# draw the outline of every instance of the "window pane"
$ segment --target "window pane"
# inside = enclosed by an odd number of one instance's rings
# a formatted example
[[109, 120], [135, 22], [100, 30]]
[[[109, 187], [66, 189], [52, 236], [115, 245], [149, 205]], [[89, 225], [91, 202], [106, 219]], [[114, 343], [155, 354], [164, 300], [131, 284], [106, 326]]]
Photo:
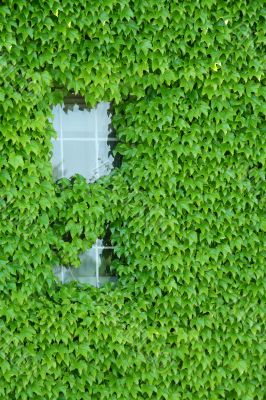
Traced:
[[82, 175], [88, 180], [93, 176], [95, 172], [96, 162], [96, 155], [95, 144], [92, 142], [87, 142], [71, 140], [72, 141], [63, 141], [63, 156], [64, 176], [69, 178], [77, 173]]
[[63, 138], [94, 138], [95, 136], [96, 114], [96, 110], [92, 109], [93, 110], [84, 109], [86, 110], [80, 110], [76, 104], [71, 111], [69, 108], [67, 111], [61, 110], [62, 120], [62, 130]]
[[111, 276], [110, 266], [113, 253], [113, 250], [108, 248], [102, 248], [98, 250], [99, 254], [100, 263], [99, 270], [99, 275], [102, 276]]
[[97, 111], [97, 119], [98, 137], [107, 139], [107, 137], [111, 137], [113, 136], [111, 124], [111, 116], [109, 112], [110, 105], [111, 104], [102, 102], [98, 104], [96, 109]]
[[68, 268], [65, 273], [64, 280], [64, 284], [73, 280], [77, 280], [82, 283], [88, 283], [97, 286], [96, 266], [97, 262], [96, 255], [96, 250], [93, 246], [93, 248], [87, 251], [83, 254], [80, 256], [81, 262], [81, 263], [80, 267], [76, 268]]
[[99, 252], [100, 265], [99, 268], [99, 286], [101, 286], [108, 282], [116, 282], [117, 278], [113, 275], [110, 268], [113, 255], [113, 249], [109, 248], [103, 248], [98, 250]]
[[111, 170], [113, 166], [114, 159], [111, 153], [111, 149], [110, 146], [108, 146], [106, 141], [99, 141], [98, 146], [98, 160], [99, 176], [107, 175]]
[[60, 133], [61, 126], [60, 123], [60, 109], [61, 109], [60, 105], [55, 105], [57, 106], [53, 107], [52, 112], [54, 116], [53, 122], [53, 126], [57, 133]]
[[53, 178], [56, 180], [64, 176], [62, 169], [61, 147], [61, 142], [56, 140], [54, 140], [52, 141], [53, 147], [52, 163], [53, 169]]

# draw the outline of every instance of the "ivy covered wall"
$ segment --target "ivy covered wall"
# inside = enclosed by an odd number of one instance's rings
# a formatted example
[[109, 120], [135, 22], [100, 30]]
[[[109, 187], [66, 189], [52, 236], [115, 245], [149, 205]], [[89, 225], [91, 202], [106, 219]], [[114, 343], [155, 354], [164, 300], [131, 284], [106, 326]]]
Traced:
[[[222, 0], [178, 1], [161, 0], [41, 1], [5, 0], [0, 7], [0, 194], [0, 247], [0, 399], [154, 399], [158, 400], [197, 399], [256, 400], [265, 398], [264, 352], [265, 306], [265, 256], [263, 242], [265, 227], [265, 89], [262, 84], [264, 77], [265, 12], [262, 0]], [[119, 142], [115, 150], [122, 156], [122, 166], [109, 175], [90, 185], [80, 176], [53, 182], [51, 161], [52, 149], [51, 140], [56, 134], [50, 121], [52, 106], [63, 100], [63, 96], [71, 89], [85, 97], [91, 107], [101, 101], [112, 101], [114, 110], [113, 123]], [[105, 233], [106, 225], [110, 225], [112, 242], [116, 249], [112, 267], [119, 280], [116, 286], [108, 285], [100, 289], [74, 284], [62, 285], [55, 281], [53, 265], [78, 265], [78, 255]]]

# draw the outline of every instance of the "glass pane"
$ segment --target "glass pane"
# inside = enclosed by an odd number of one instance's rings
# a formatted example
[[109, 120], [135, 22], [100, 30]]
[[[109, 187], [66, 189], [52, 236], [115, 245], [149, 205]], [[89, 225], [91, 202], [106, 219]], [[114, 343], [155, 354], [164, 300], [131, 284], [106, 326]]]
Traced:
[[67, 110], [66, 112], [62, 110], [61, 114], [62, 116], [62, 124], [63, 138], [95, 138], [95, 118], [96, 120], [95, 110], [87, 110], [89, 109], [81, 110], [79, 109], [78, 105], [74, 105], [73, 110]]
[[112, 249], [104, 248], [102, 249], [98, 249], [99, 257], [100, 261], [99, 274], [101, 276], [110, 276], [111, 274], [110, 267], [113, 254], [113, 250]]
[[111, 153], [111, 147], [107, 145], [107, 141], [99, 141], [98, 144], [98, 170], [99, 176], [107, 175], [110, 172], [113, 167], [113, 163], [114, 159]]
[[62, 168], [61, 149], [61, 145], [60, 141], [56, 140], [54, 140], [52, 141], [53, 147], [52, 164], [53, 170], [53, 178], [56, 180], [62, 177]]
[[111, 119], [110, 111], [109, 113], [108, 111], [110, 107], [110, 103], [103, 102], [98, 104], [96, 109], [97, 111], [97, 116], [98, 136], [99, 138], [103, 138], [112, 137]]
[[55, 130], [58, 134], [58, 138], [60, 135], [60, 105], [56, 105], [52, 110], [52, 114], [54, 115], [54, 118], [52, 122], [53, 122], [53, 126]]
[[97, 286], [102, 287], [105, 283], [112, 282], [114, 283], [117, 282], [117, 277], [113, 276], [108, 276], [102, 277], [104, 276], [99, 276], [99, 285]]
[[99, 273], [99, 286], [101, 286], [108, 282], [116, 282], [117, 278], [113, 275], [110, 269], [110, 267], [113, 255], [113, 249], [106, 248], [98, 249], [98, 250], [100, 262]]
[[66, 283], [75, 280], [77, 280], [82, 283], [88, 283], [97, 286], [96, 269], [96, 251], [94, 247], [89, 250], [80, 256], [81, 262], [81, 263], [80, 267], [76, 268], [70, 268], [66, 269], [64, 276], [64, 282]]
[[64, 176], [69, 178], [70, 177], [77, 173], [82, 175], [88, 180], [92, 178], [94, 175], [96, 167], [96, 155], [95, 144], [94, 142], [80, 141], [63, 141], [63, 152], [64, 172]]

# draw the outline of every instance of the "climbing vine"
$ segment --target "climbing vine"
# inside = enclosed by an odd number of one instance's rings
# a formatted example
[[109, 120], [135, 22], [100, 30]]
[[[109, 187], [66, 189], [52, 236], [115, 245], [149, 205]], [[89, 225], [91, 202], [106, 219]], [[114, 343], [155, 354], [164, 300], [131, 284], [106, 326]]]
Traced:
[[[191, 399], [262, 400], [265, 395], [264, 355], [265, 301], [265, 138], [265, 98], [264, 77], [265, 12], [262, 1], [243, 0], [161, 1], [150, 0], [46, 1], [3, 0], [0, 9], [0, 208], [0, 399], [155, 399], [162, 400]], [[92, 108], [100, 101], [111, 101], [113, 105], [112, 121], [118, 141], [115, 151], [122, 159], [122, 166], [93, 184], [78, 175], [53, 182], [51, 161], [53, 129], [51, 107], [61, 102], [69, 90], [81, 95]], [[53, 273], [53, 267], [58, 264], [78, 266], [80, 253], [91, 247], [97, 237], [103, 236], [108, 225], [116, 252], [111, 268], [118, 278], [117, 285], [108, 284], [99, 289], [75, 283], [60, 285]]]

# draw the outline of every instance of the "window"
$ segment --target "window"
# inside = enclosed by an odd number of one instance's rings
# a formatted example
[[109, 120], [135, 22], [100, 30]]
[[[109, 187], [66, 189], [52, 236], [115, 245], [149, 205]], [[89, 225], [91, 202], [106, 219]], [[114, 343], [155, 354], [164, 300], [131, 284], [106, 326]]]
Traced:
[[[72, 95], [65, 97], [63, 106], [58, 105], [53, 108], [54, 119], [53, 122], [54, 127], [58, 134], [57, 138], [53, 140], [53, 154], [52, 161], [54, 178], [70, 177], [77, 173], [83, 175], [89, 182], [93, 182], [101, 176], [106, 175], [114, 165], [115, 161], [112, 155], [111, 151], [116, 141], [111, 128], [110, 103], [99, 103], [96, 108], [90, 109], [85, 105], [83, 97]], [[64, 283], [76, 280], [82, 283], [87, 283], [99, 287], [109, 281], [116, 281], [115, 277], [111, 276], [110, 269], [110, 265], [113, 249], [107, 237], [103, 240], [97, 240], [93, 247], [80, 256], [81, 264], [79, 268], [67, 268], [63, 266], [58, 266], [54, 268], [55, 275]]]

